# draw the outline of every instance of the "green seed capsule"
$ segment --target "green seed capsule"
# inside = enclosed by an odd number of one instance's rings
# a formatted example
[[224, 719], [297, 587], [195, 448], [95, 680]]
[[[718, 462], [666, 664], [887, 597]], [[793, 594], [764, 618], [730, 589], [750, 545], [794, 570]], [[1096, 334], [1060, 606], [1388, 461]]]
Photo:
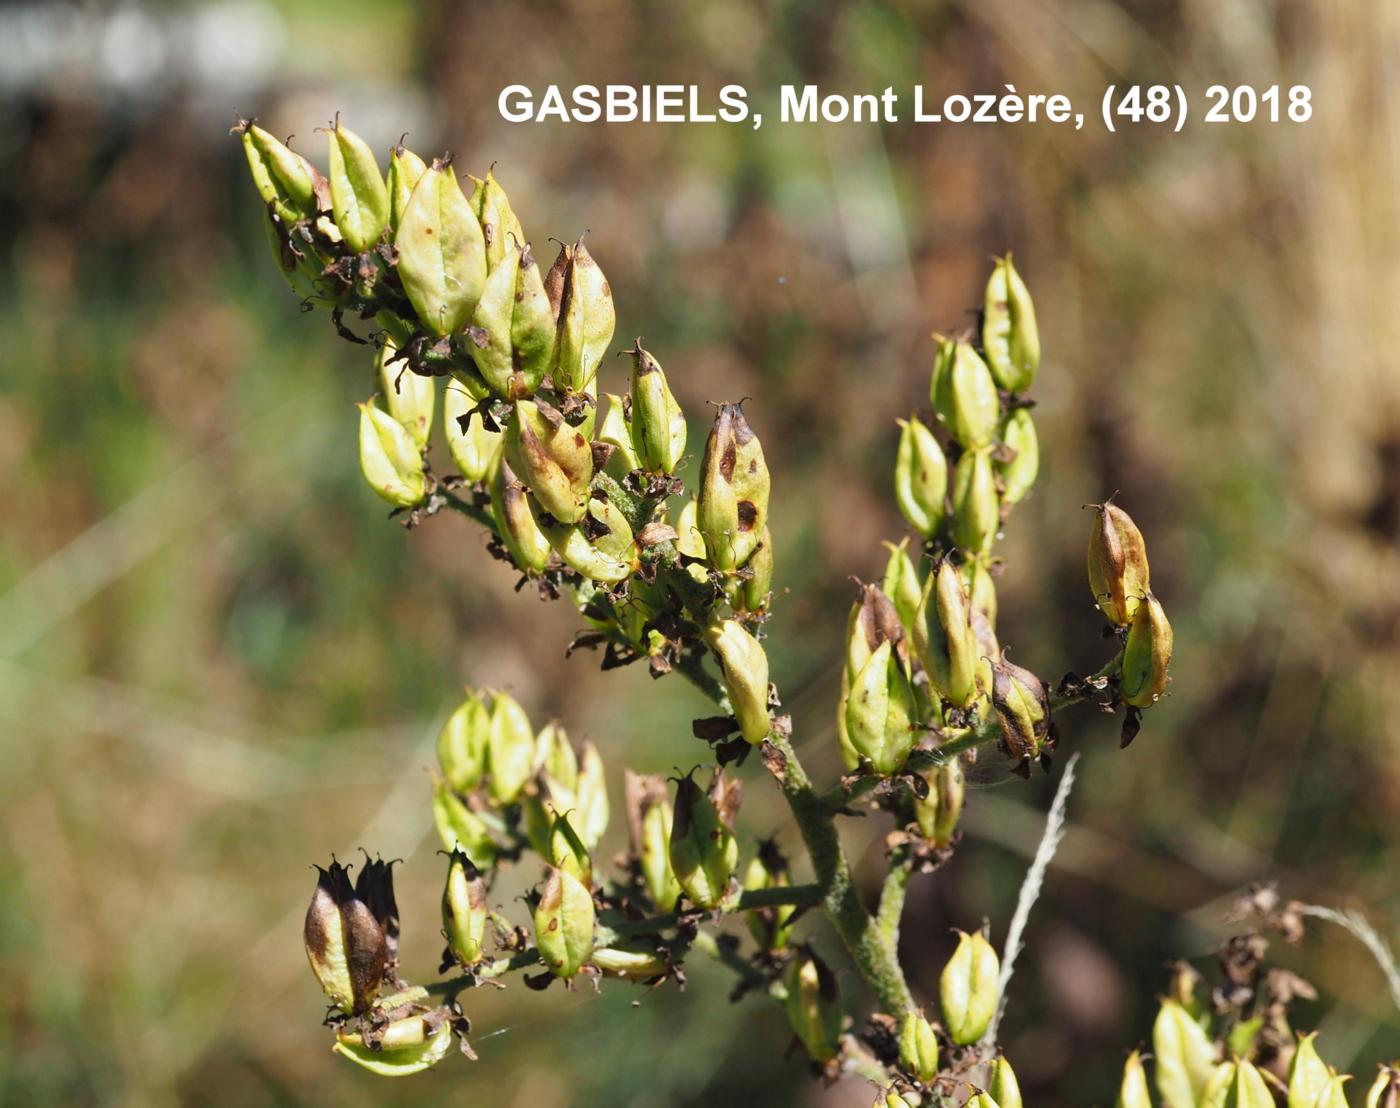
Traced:
[[757, 639], [735, 619], [716, 621], [705, 630], [705, 639], [721, 668], [722, 679], [744, 738], [751, 744], [758, 745], [770, 734], [772, 727], [768, 709], [769, 668], [765, 651]]
[[485, 771], [490, 725], [490, 714], [480, 693], [469, 690], [465, 699], [450, 716], [439, 734], [437, 745], [438, 760], [449, 787], [458, 792], [466, 792], [478, 786]]
[[416, 185], [428, 168], [425, 162], [416, 154], [399, 143], [391, 150], [387, 183], [390, 206], [389, 224], [395, 233], [400, 225], [409, 200]]
[[1003, 1055], [998, 1055], [993, 1065], [991, 1079], [987, 1092], [1000, 1108], [1023, 1108], [1023, 1101], [1017, 1080], [1011, 1066]]
[[1096, 512], [1095, 526], [1091, 532], [1088, 549], [1088, 578], [1095, 601], [1111, 623], [1122, 627], [1130, 624], [1141, 600], [1150, 589], [1150, 573], [1143, 536], [1129, 515], [1112, 502], [1112, 498], [1101, 505], [1092, 505]]
[[627, 811], [632, 850], [638, 861], [638, 867], [647, 891], [657, 912], [664, 913], [672, 910], [681, 891], [671, 866], [669, 845], [673, 826], [673, 814], [664, 777], [656, 776], [642, 776], [628, 770], [626, 774]]
[[528, 242], [518, 249], [518, 277], [510, 328], [512, 360], [511, 396], [530, 396], [539, 388], [545, 376], [553, 370], [557, 348], [557, 320], [544, 285], [543, 277]]
[[953, 955], [943, 969], [940, 979], [940, 1001], [945, 1024], [952, 1041], [959, 1045], [969, 1045], [978, 1041], [986, 1031], [995, 1013], [999, 998], [999, 961], [995, 952], [981, 931], [971, 934], [959, 932], [959, 943]]
[[[850, 703], [851, 683], [849, 666], [842, 666], [840, 692], [838, 700], [836, 725], [839, 751], [844, 765], [847, 771], [855, 771], [860, 767], [861, 756], [851, 742], [846, 721]], [[851, 616], [848, 622], [848, 635], [859, 611], [859, 604], [853, 606]]]
[[983, 344], [989, 366], [999, 386], [1012, 393], [1022, 393], [1031, 387], [1040, 364], [1041, 350], [1035, 312], [1030, 294], [1008, 255], [998, 259], [986, 288], [982, 333]]
[[420, 503], [426, 495], [426, 479], [422, 456], [409, 431], [393, 417], [380, 409], [371, 400], [360, 405], [359, 450], [361, 470], [366, 481], [381, 498], [398, 508], [411, 508]]
[[536, 511], [535, 522], [555, 552], [565, 564], [587, 579], [602, 584], [615, 584], [625, 580], [635, 572], [640, 563], [632, 532], [624, 514], [608, 499], [594, 497], [587, 500], [584, 521], [577, 525], [564, 525]]
[[670, 964], [665, 957], [645, 940], [622, 940], [607, 948], [593, 950], [590, 962], [607, 976], [635, 982], [647, 982], [666, 976], [670, 970]]
[[761, 613], [768, 609], [771, 598], [774, 567], [773, 542], [769, 529], [765, 527], [758, 543], [745, 568], [752, 574], [744, 583], [738, 598], [741, 609], [750, 613]]
[[1128, 633], [1124, 649], [1119, 690], [1124, 702], [1135, 707], [1148, 707], [1165, 693], [1168, 683], [1173, 644], [1172, 628], [1160, 603], [1150, 591], [1138, 606]]
[[608, 403], [606, 412], [595, 433], [595, 440], [613, 448], [605, 467], [605, 472], [616, 480], [620, 481], [642, 466], [633, 445], [632, 431], [627, 420], [623, 398], [609, 392], [606, 396]]
[[575, 877], [587, 888], [592, 887], [592, 860], [586, 847], [565, 813], [557, 811], [552, 822], [548, 842], [548, 859], [554, 865]]
[[842, 1025], [842, 1014], [836, 977], [821, 959], [811, 952], [803, 949], [790, 963], [784, 977], [787, 994], [786, 1009], [792, 1029], [811, 1057], [819, 1063], [829, 1062], [839, 1054]]
[[446, 782], [439, 780], [434, 783], [433, 812], [435, 825], [445, 849], [449, 851], [462, 850], [479, 869], [488, 869], [493, 865], [499, 852], [484, 823], [452, 790]]
[[963, 1108], [1000, 1108], [994, 1099], [985, 1092], [981, 1091], [976, 1091], [965, 1103]]
[[967, 451], [980, 450], [993, 444], [1000, 420], [1000, 402], [990, 370], [977, 352], [968, 343], [943, 340], [935, 363], [931, 399], [936, 416]]
[[503, 692], [496, 692], [493, 698], [488, 738], [489, 796], [497, 805], [508, 805], [517, 800], [532, 772], [534, 748], [534, 731], [524, 710], [514, 698]]
[[518, 568], [532, 576], [546, 569], [551, 551], [548, 539], [540, 529], [531, 510], [528, 496], [524, 486], [498, 451], [494, 460], [490, 483], [490, 494], [492, 515], [503, 542]]
[[1125, 1064], [1119, 1094], [1115, 1108], [1152, 1108], [1152, 1104], [1146, 1075], [1139, 1052], [1135, 1050], [1129, 1056]]
[[913, 642], [914, 649], [933, 686], [953, 707], [962, 708], [970, 704], [976, 692], [976, 672], [980, 653], [973, 631], [971, 611], [960, 574], [944, 559], [925, 581], [919, 606], [915, 614]]
[[697, 524], [704, 538], [709, 560], [718, 569], [731, 571], [742, 567], [753, 553], [768, 522], [770, 478], [760, 442], [751, 429], [739, 405], [721, 404], [706, 446], [697, 503]]
[[519, 400], [515, 404], [506, 430], [504, 455], [511, 468], [528, 487], [542, 508], [561, 524], [578, 523], [587, 512], [587, 496], [593, 473], [591, 448], [585, 434], [567, 422], [557, 410], [542, 401]]
[[359, 136], [342, 125], [338, 117], [329, 133], [329, 178], [333, 216], [347, 246], [356, 254], [364, 253], [377, 243], [388, 225], [390, 210], [389, 193], [372, 150]]
[[895, 500], [907, 521], [924, 539], [932, 539], [943, 523], [948, 480], [947, 463], [943, 450], [932, 433], [914, 415], [908, 420], [897, 421], [901, 429], [895, 471]]
[[595, 910], [591, 893], [575, 876], [551, 865], [533, 915], [536, 945], [546, 965], [553, 974], [566, 980], [573, 978], [587, 961], [592, 951], [595, 925]]
[[[409, 1076], [427, 1070], [446, 1057], [454, 1042], [453, 1025], [442, 1016], [430, 1023], [429, 1017], [414, 1015], [392, 1022], [384, 1031], [380, 1045], [372, 1047], [365, 1043], [362, 1035], [355, 1033], [342, 1033], [332, 1047], [335, 1052], [378, 1076], [395, 1077]], [[405, 1046], [406, 1040], [420, 1040]]]
[[512, 341], [512, 326], [519, 275], [520, 252], [513, 247], [494, 263], [482, 286], [480, 297], [472, 313], [466, 345], [478, 372], [496, 395], [504, 399], [515, 399], [531, 392], [515, 374]]
[[1191, 1108], [1203, 1102], [1203, 1093], [1215, 1070], [1215, 1047], [1200, 1024], [1175, 999], [1162, 1002], [1153, 1027], [1153, 1050], [1157, 1091], [1166, 1108]]
[[994, 579], [983, 559], [975, 559], [962, 565], [962, 574], [969, 603], [975, 618], [979, 613], [991, 628], [995, 628], [998, 610], [998, 605]]
[[377, 353], [375, 362], [379, 386], [389, 413], [409, 431], [416, 447], [420, 452], [428, 446], [436, 399], [436, 385], [433, 378], [420, 375], [409, 369], [407, 359], [401, 356], [392, 340], [386, 338], [383, 346]]
[[676, 546], [678, 551], [686, 557], [701, 562], [705, 561], [707, 553], [704, 537], [698, 526], [698, 502], [693, 499], [686, 502], [676, 519], [675, 528], [677, 535]]
[[536, 737], [532, 769], [542, 775], [549, 788], [550, 797], [561, 802], [564, 810], [572, 809], [577, 790], [579, 771], [578, 757], [563, 726], [554, 720], [543, 727]]
[[997, 469], [1003, 483], [1002, 501], [1008, 505], [1018, 503], [1032, 488], [1038, 475], [1039, 465], [1039, 451], [1038, 438], [1029, 408], [1017, 408], [1008, 417], [1002, 435], [1003, 443], [1015, 453], [1009, 462], [997, 462]]
[[480, 873], [463, 851], [455, 851], [450, 855], [448, 873], [442, 899], [443, 928], [448, 943], [447, 956], [464, 968], [475, 966], [485, 958], [484, 941], [486, 927], [490, 913], [485, 883]]
[[905, 633], [892, 602], [875, 586], [865, 586], [849, 629], [846, 670], [849, 682], [845, 711], [845, 737], [858, 756], [878, 774], [889, 775], [900, 772], [916, 740], [916, 705], [911, 679]]
[[1351, 1079], [1349, 1075], [1333, 1075], [1329, 1080], [1314, 1104], [1314, 1108], [1348, 1108], [1348, 1103], [1346, 1095], [1346, 1083]]
[[[708, 910], [718, 907], [728, 898], [737, 863], [737, 844], [732, 827], [725, 823], [710, 794], [703, 792], [688, 774], [678, 784], [669, 843], [669, 859], [677, 882], [686, 895], [697, 907]], [[722, 770], [716, 770], [716, 781], [723, 781]]]
[[954, 756], [948, 763], [925, 772], [929, 787], [925, 798], [915, 798], [913, 807], [917, 824], [923, 837], [936, 849], [946, 848], [951, 842], [964, 804], [965, 788], [964, 772], [960, 761]]
[[609, 284], [581, 239], [572, 246], [565, 246], [544, 284], [554, 306], [559, 328], [558, 335], [557, 364], [554, 373], [554, 385], [563, 391], [584, 392], [591, 386], [614, 333], [616, 318]]
[[474, 187], [470, 203], [481, 227], [485, 246], [488, 270], [492, 271], [511, 253], [517, 250], [525, 241], [521, 225], [510, 204], [505, 192], [494, 177], [493, 171], [488, 169], [487, 177], [483, 180], [472, 177]]
[[283, 223], [291, 225], [305, 219], [314, 219], [318, 211], [317, 188], [317, 172], [306, 159], [292, 151], [265, 130], [248, 121], [240, 121], [233, 130], [240, 137], [255, 185], [262, 199]]
[[576, 786], [575, 810], [573, 821], [584, 844], [590, 851], [596, 849], [608, 825], [610, 817], [610, 806], [603, 763], [597, 748], [591, 743], [585, 742], [582, 749], [581, 763]]
[[481, 295], [487, 273], [484, 242], [480, 226], [450, 167], [436, 159], [419, 180], [405, 208], [394, 240], [398, 253], [397, 269], [403, 288], [423, 325], [434, 335], [442, 337], [460, 330], [469, 320]]
[[[750, 932], [761, 949], [772, 952], [786, 948], [792, 932], [792, 920], [797, 909], [790, 904], [751, 910], [746, 913]], [[790, 885], [788, 864], [773, 840], [760, 843], [758, 854], [749, 862], [742, 886], [746, 891], [786, 887]]]
[[687, 436], [686, 420], [682, 410], [671, 391], [661, 366], [651, 354], [643, 349], [639, 338], [630, 352], [633, 360], [631, 383], [631, 435], [636, 454], [643, 468], [652, 473], [673, 474], [684, 454]]
[[905, 1015], [900, 1024], [898, 1040], [899, 1050], [899, 1063], [902, 1070], [915, 1080], [923, 1084], [929, 1084], [937, 1077], [939, 1070], [939, 1051], [937, 1039], [927, 1018], [918, 1010], [910, 1009]]
[[358, 890], [351, 886], [347, 868], [334, 861], [329, 869], [318, 868], [318, 883], [304, 921], [304, 944], [311, 967], [327, 997], [346, 1014], [357, 1014], [366, 1011], [378, 993], [391, 963], [391, 952], [384, 928]]
[[1332, 1077], [1332, 1072], [1317, 1053], [1315, 1042], [1316, 1036], [1315, 1032], [1300, 1036], [1289, 1069], [1287, 1108], [1315, 1108]]
[[1003, 748], [1017, 761], [1037, 758], [1044, 751], [1048, 736], [1049, 713], [1048, 690], [1043, 681], [1029, 670], [1002, 659], [992, 666], [992, 703], [997, 715]]
[[916, 568], [907, 551], [908, 543], [907, 537], [897, 546], [889, 542], [883, 544], [890, 552], [881, 581], [881, 590], [893, 603], [906, 632], [911, 633], [922, 595], [922, 588]]
[[462, 476], [472, 483], [481, 483], [491, 477], [496, 460], [501, 450], [502, 436], [500, 432], [489, 429], [477, 409], [478, 403], [467, 390], [455, 381], [449, 381], [444, 390], [443, 401], [443, 429], [452, 458]]
[[986, 449], [964, 453], [955, 466], [952, 497], [952, 537], [959, 548], [970, 556], [985, 555], [991, 551], [1000, 522], [1000, 508], [990, 454]]

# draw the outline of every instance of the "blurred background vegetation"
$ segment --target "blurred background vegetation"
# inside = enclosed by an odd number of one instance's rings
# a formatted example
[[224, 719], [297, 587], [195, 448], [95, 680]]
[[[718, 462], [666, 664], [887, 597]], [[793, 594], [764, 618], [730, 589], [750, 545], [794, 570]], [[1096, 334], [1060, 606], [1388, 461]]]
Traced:
[[[1043, 479], [1007, 530], [1001, 638], [1046, 677], [1096, 667], [1105, 649], [1084, 579], [1085, 503], [1115, 491], [1149, 537], [1156, 586], [1176, 625], [1175, 691], [1124, 753], [1112, 721], [1082, 714], [1062, 721], [1064, 748], [1085, 752], [1070, 830], [1033, 919], [1003, 1032], [1032, 1104], [1107, 1104], [1124, 1052], [1144, 1038], [1171, 957], [1208, 965], [1231, 894], [1250, 879], [1277, 878], [1285, 895], [1364, 910], [1391, 936], [1400, 920], [1400, 564], [1400, 190], [1400, 6], [1309, 0], [1119, 0], [696, 4], [212, 0], [196, 4], [7, 5], [0, 22], [0, 642], [0, 1099], [20, 1103], [488, 1103], [494, 1105], [816, 1103], [777, 1009], [727, 1005], [722, 975], [696, 963], [687, 993], [492, 991], [467, 994], [481, 1059], [390, 1086], [332, 1058], [298, 936], [316, 862], [364, 846], [399, 857], [407, 972], [423, 978], [436, 966], [439, 859], [426, 801], [432, 738], [462, 683], [497, 685], [604, 748], [618, 809], [622, 766], [665, 771], [701, 760], [687, 723], [700, 702], [681, 685], [562, 656], [576, 618], [521, 593], [464, 519], [439, 517], [411, 535], [387, 521], [356, 470], [354, 402], [370, 391], [366, 352], [338, 341], [324, 316], [303, 317], [269, 262], [239, 145], [223, 135], [237, 107], [323, 163], [322, 125], [338, 110], [381, 151], [406, 130], [420, 152], [456, 151], [461, 170], [495, 168], [536, 242], [585, 230], [619, 302], [618, 342], [644, 333], [691, 414], [698, 448], [710, 402], [744, 396], [773, 468], [781, 595], [768, 646], [804, 758], [833, 779], [835, 675], [852, 576], [875, 578], [901, 525], [889, 493], [897, 417], [925, 403], [933, 331], [968, 324], [992, 253], [1011, 249], [1038, 302], [1048, 362], [1037, 385]], [[783, 82], [817, 81], [833, 90], [1064, 91], [1090, 112], [1108, 82], [1311, 84], [1311, 123], [1068, 132], [1047, 127], [777, 126], [762, 128], [503, 124], [494, 100], [506, 83], [743, 83], [762, 102]], [[999, 944], [1054, 780], [977, 790], [955, 862], [912, 886], [903, 952], [917, 993], [930, 997], [954, 927], [989, 921]], [[1400, 1051], [1400, 1022], [1375, 968], [1349, 936], [1314, 931], [1283, 959], [1322, 991], [1301, 1013], [1321, 1025], [1328, 1059], [1361, 1068]], [[758, 834], [784, 823], [756, 778], [744, 820]], [[852, 853], [875, 864], [884, 827], [874, 818], [848, 828]], [[533, 872], [499, 889], [513, 914]], [[865, 1105], [870, 1090], [851, 1084], [829, 1103]]]

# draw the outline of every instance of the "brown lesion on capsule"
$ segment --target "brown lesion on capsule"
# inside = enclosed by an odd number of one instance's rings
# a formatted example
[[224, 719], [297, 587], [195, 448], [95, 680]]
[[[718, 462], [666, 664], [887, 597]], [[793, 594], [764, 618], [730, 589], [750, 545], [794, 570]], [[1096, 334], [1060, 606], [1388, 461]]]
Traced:
[[757, 523], [758, 514], [756, 506], [749, 500], [740, 501], [737, 507], [738, 527], [741, 532], [753, 531]]

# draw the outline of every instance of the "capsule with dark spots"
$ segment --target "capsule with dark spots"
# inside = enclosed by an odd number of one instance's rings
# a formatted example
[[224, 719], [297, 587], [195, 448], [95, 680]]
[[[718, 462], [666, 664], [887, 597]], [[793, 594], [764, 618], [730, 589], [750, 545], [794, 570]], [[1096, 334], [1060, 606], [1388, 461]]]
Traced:
[[[350, 881], [348, 868], [334, 861], [328, 869], [317, 866], [318, 882], [304, 922], [304, 943], [309, 962], [324, 992], [334, 1005], [347, 1014], [359, 1014], [367, 1011], [379, 991], [392, 964], [392, 954], [384, 926]], [[394, 929], [397, 936], [397, 912], [394, 908]], [[392, 903], [392, 889], [390, 884], [387, 903]]]
[[722, 404], [706, 445], [697, 504], [697, 524], [705, 543], [710, 562], [719, 569], [732, 572], [744, 566], [755, 552], [767, 527], [770, 489], [770, 477], [761, 445], [738, 404]]

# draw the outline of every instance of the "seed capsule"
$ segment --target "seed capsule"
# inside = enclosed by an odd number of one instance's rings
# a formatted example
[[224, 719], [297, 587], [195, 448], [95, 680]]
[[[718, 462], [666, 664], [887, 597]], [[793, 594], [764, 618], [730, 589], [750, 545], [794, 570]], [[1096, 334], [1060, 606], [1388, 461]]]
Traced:
[[548, 844], [548, 860], [563, 871], [574, 876], [587, 888], [592, 887], [592, 862], [590, 854], [565, 813], [557, 812], [552, 822]]
[[939, 1070], [939, 1050], [936, 1036], [927, 1018], [918, 1010], [910, 1009], [901, 1021], [898, 1038], [900, 1067], [913, 1078], [922, 1084], [929, 1084], [937, 1077]]
[[721, 404], [706, 446], [697, 505], [697, 525], [704, 539], [710, 563], [719, 569], [731, 571], [742, 567], [752, 555], [768, 522], [770, 478], [760, 443], [737, 404]]
[[255, 185], [264, 203], [270, 205], [277, 217], [288, 225], [316, 217], [318, 211], [317, 188], [319, 174], [306, 159], [292, 151], [265, 130], [250, 122], [240, 120], [233, 130], [240, 137]]
[[1088, 546], [1088, 576], [1095, 601], [1111, 623], [1121, 626], [1130, 625], [1141, 599], [1150, 589], [1149, 566], [1142, 534], [1127, 513], [1113, 503], [1111, 499], [1100, 505], [1095, 505], [1096, 519]]
[[699, 562], [705, 561], [707, 554], [704, 538], [698, 527], [698, 503], [693, 499], [686, 502], [676, 519], [675, 528], [677, 535], [676, 546], [678, 551], [686, 557]]
[[554, 372], [554, 385], [563, 391], [583, 392], [589, 389], [614, 333], [616, 318], [609, 284], [581, 239], [572, 246], [564, 246], [558, 259], [544, 282], [558, 321], [557, 363]]
[[1156, 1086], [1162, 1102], [1170, 1108], [1203, 1104], [1203, 1093], [1215, 1070], [1215, 1047], [1200, 1024], [1175, 999], [1162, 1002], [1153, 1027], [1153, 1054], [1156, 1060]]
[[590, 962], [607, 976], [638, 982], [648, 982], [665, 976], [670, 970], [670, 964], [662, 954], [644, 940], [622, 940], [607, 948], [593, 950]]
[[492, 170], [488, 169], [487, 177], [483, 180], [472, 177], [474, 186], [470, 203], [481, 227], [485, 248], [488, 270], [492, 271], [525, 241], [521, 225], [509, 202], [506, 194], [495, 178]]
[[1322, 1092], [1314, 1103], [1313, 1108], [1349, 1108], [1346, 1093], [1346, 1083], [1351, 1079], [1349, 1075], [1333, 1075], [1328, 1081]]
[[914, 619], [914, 649], [934, 688], [954, 707], [962, 708], [971, 703], [976, 691], [975, 681], [979, 652], [974, 634], [968, 600], [958, 571], [945, 558], [924, 582], [922, 597]]
[[578, 526], [562, 525], [552, 518], [537, 512], [535, 522], [561, 560], [586, 579], [603, 584], [615, 584], [627, 579], [638, 568], [639, 560], [633, 534], [625, 516], [610, 500], [596, 496], [588, 499], [584, 519]]
[[452, 790], [445, 781], [435, 781], [433, 797], [433, 813], [435, 825], [445, 849], [449, 851], [462, 850], [479, 869], [488, 869], [493, 865], [499, 852], [484, 823]]
[[534, 732], [527, 715], [517, 701], [507, 693], [497, 692], [493, 698], [488, 738], [489, 796], [497, 805], [507, 805], [516, 801], [531, 774], [534, 748]]
[[1002, 502], [1008, 505], [1019, 503], [1032, 488], [1038, 475], [1039, 465], [1039, 447], [1037, 434], [1029, 408], [1017, 408], [1008, 417], [1002, 435], [1003, 443], [1015, 453], [1011, 460], [997, 463], [997, 469], [1002, 481]]
[[901, 771], [915, 740], [916, 708], [910, 672], [906, 636], [892, 602], [875, 586], [865, 586], [849, 626], [846, 668], [849, 684], [845, 713], [845, 733], [850, 746], [877, 774], [890, 775]]
[[535, 521], [524, 486], [498, 451], [491, 474], [490, 493], [492, 515], [501, 538], [517, 567], [528, 574], [538, 574], [546, 568], [551, 551], [550, 543]]
[[922, 798], [915, 797], [913, 808], [921, 835], [936, 849], [942, 849], [951, 843], [964, 804], [965, 782], [962, 766], [957, 757], [952, 757], [948, 762], [924, 773], [929, 785], [928, 794]]
[[433, 336], [443, 337], [459, 331], [470, 318], [482, 291], [487, 273], [484, 242], [480, 226], [450, 167], [436, 158], [419, 180], [405, 208], [394, 240], [398, 253], [397, 268], [404, 290], [423, 324]]
[[588, 491], [592, 476], [591, 448], [584, 433], [567, 422], [557, 410], [542, 401], [519, 400], [514, 406], [505, 434], [505, 458], [511, 468], [529, 488], [542, 508], [562, 524], [578, 523], [586, 513]]
[[1364, 1104], [1364, 1108], [1400, 1108], [1400, 1068], [1393, 1064], [1381, 1067], [1377, 1077], [1369, 1089]]
[[540, 382], [528, 383], [515, 373], [512, 329], [520, 271], [521, 250], [513, 247], [492, 264], [472, 313], [466, 346], [478, 372], [496, 395], [504, 399], [515, 399], [529, 395]]
[[553, 974], [566, 980], [573, 978], [587, 961], [592, 951], [595, 922], [595, 910], [592, 896], [587, 887], [571, 874], [551, 865], [533, 915], [536, 945], [546, 965]]
[[997, 715], [1003, 747], [1017, 761], [1037, 758], [1044, 751], [1048, 738], [1049, 712], [1048, 690], [1044, 682], [1030, 671], [1001, 658], [992, 668], [992, 703]]
[[[786, 948], [791, 935], [793, 917], [797, 909], [790, 904], [751, 910], [747, 913], [748, 927], [756, 943], [765, 951], [775, 951]], [[758, 854], [749, 862], [742, 886], [746, 891], [786, 887], [790, 884], [788, 862], [772, 839], [760, 842]]]
[[630, 353], [633, 363], [631, 382], [631, 435], [636, 454], [644, 468], [651, 473], [673, 474], [684, 453], [687, 436], [687, 428], [684, 413], [673, 395], [661, 366], [652, 355], [643, 348], [639, 337]]
[[387, 339], [376, 356], [376, 367], [379, 386], [389, 413], [408, 430], [419, 453], [428, 446], [436, 399], [436, 384], [432, 377], [422, 376], [409, 370], [407, 359], [401, 356], [393, 341]]
[[1034, 307], [1029, 292], [1008, 256], [998, 259], [986, 288], [982, 330], [982, 340], [990, 369], [1000, 387], [1012, 393], [1020, 393], [1030, 388], [1040, 365], [1041, 349]]
[[1129, 1056], [1125, 1064], [1119, 1094], [1115, 1108], [1152, 1108], [1152, 1104], [1146, 1075], [1139, 1052], [1135, 1050]]
[[907, 537], [897, 546], [889, 542], [882, 544], [890, 551], [881, 582], [881, 590], [892, 602], [907, 633], [911, 633], [922, 596], [922, 588], [916, 568], [907, 551], [908, 543]]
[[1315, 1043], [1316, 1032], [1300, 1036], [1289, 1069], [1288, 1094], [1287, 1108], [1315, 1108], [1332, 1077], [1332, 1072], [1318, 1054]]
[[[720, 906], [729, 894], [737, 862], [738, 847], [732, 828], [725, 823], [710, 794], [704, 793], [688, 774], [678, 784], [669, 843], [669, 859], [677, 882], [686, 895], [697, 907], [708, 910]], [[722, 771], [716, 771], [716, 781], [722, 780]]]
[[411, 508], [420, 503], [426, 494], [426, 479], [422, 457], [409, 431], [393, 417], [380, 409], [371, 400], [360, 405], [359, 452], [361, 469], [367, 483], [383, 499], [398, 508]]
[[471, 968], [485, 959], [484, 941], [486, 925], [490, 914], [485, 883], [480, 873], [465, 853], [459, 850], [451, 853], [447, 878], [442, 899], [443, 926], [448, 945], [446, 956], [464, 968]]
[[772, 728], [768, 707], [769, 668], [766, 654], [758, 640], [736, 620], [728, 619], [711, 624], [705, 631], [705, 639], [720, 666], [722, 679], [744, 738], [755, 746], [768, 736]]
[[671, 866], [669, 844], [673, 826], [673, 814], [663, 777], [638, 775], [628, 770], [626, 777], [628, 820], [632, 849], [638, 860], [640, 873], [656, 912], [664, 913], [672, 910], [681, 891]]
[[438, 758], [445, 778], [450, 787], [457, 792], [468, 792], [479, 784], [486, 767], [490, 725], [490, 714], [480, 693], [469, 690], [465, 699], [450, 716], [439, 734], [437, 745]]
[[317, 866], [318, 882], [304, 922], [304, 944], [311, 967], [327, 997], [346, 1014], [358, 1014], [367, 1010], [378, 993], [391, 963], [391, 955], [385, 931], [370, 908], [351, 885], [347, 868], [334, 861], [328, 870]]
[[956, 545], [969, 556], [985, 555], [991, 551], [1000, 522], [1000, 508], [990, 453], [987, 449], [963, 453], [954, 470], [952, 498], [952, 536]]
[[356, 254], [365, 252], [378, 242], [388, 224], [390, 211], [389, 193], [372, 150], [359, 136], [342, 125], [338, 117], [329, 133], [329, 178], [333, 216], [347, 246]]
[[391, 229], [396, 232], [401, 222], [409, 200], [415, 187], [428, 168], [425, 162], [415, 153], [399, 142], [390, 152], [387, 188], [389, 199], [389, 221]]
[[605, 444], [612, 449], [604, 470], [618, 482], [624, 479], [632, 472], [641, 468], [641, 462], [634, 448], [632, 431], [627, 418], [623, 398], [609, 392], [606, 396], [608, 403], [606, 412], [595, 433], [595, 441]]
[[411, 1015], [392, 1022], [385, 1027], [372, 1046], [365, 1042], [365, 1036], [358, 1032], [341, 1032], [333, 1046], [335, 1052], [379, 1076], [394, 1077], [409, 1076], [431, 1068], [445, 1057], [452, 1046], [454, 1035], [452, 1025], [444, 1009], [438, 1009], [425, 1015]]
[[590, 850], [596, 849], [609, 823], [610, 807], [602, 759], [596, 747], [590, 742], [585, 742], [582, 749], [582, 758], [576, 786], [576, 808], [574, 814], [574, 823], [585, 846]]
[[953, 1042], [959, 1045], [968, 1045], [978, 1041], [986, 1031], [995, 1013], [999, 998], [999, 961], [995, 952], [981, 931], [970, 934], [959, 932], [959, 943], [953, 955], [943, 969], [940, 980], [940, 997], [944, 1023]]
[[994, 580], [983, 559], [975, 559], [962, 565], [962, 575], [966, 589], [967, 597], [975, 619], [979, 614], [984, 618], [990, 627], [995, 628], [998, 606]]
[[1173, 632], [1161, 604], [1149, 591], [1137, 608], [1130, 627], [1124, 649], [1119, 690], [1124, 702], [1135, 707], [1149, 707], [1166, 692], [1173, 645]]
[[906, 520], [925, 539], [932, 539], [943, 524], [948, 481], [947, 461], [941, 446], [931, 432], [914, 415], [908, 420], [898, 420], [901, 431], [895, 469], [895, 499]]
[[787, 992], [786, 1007], [789, 1020], [795, 1034], [813, 1059], [820, 1063], [829, 1062], [839, 1054], [842, 1025], [842, 1014], [836, 977], [816, 953], [803, 949], [789, 964], [784, 977]]
[[769, 529], [765, 527], [757, 545], [745, 568], [752, 575], [743, 582], [743, 587], [737, 598], [738, 605], [744, 612], [759, 613], [767, 611], [771, 599], [774, 565], [773, 542]]
[[445, 388], [443, 398], [443, 429], [453, 461], [464, 478], [473, 483], [485, 482], [492, 474], [493, 465], [501, 448], [502, 437], [500, 432], [489, 429], [477, 409], [477, 402], [458, 382], [450, 381]]
[[995, 1101], [998, 1108], [1023, 1108], [1023, 1101], [1017, 1080], [1011, 1066], [1004, 1056], [999, 1054], [993, 1064], [991, 1079], [987, 1093]]
[[1000, 401], [990, 369], [969, 343], [942, 339], [936, 356], [931, 391], [931, 400], [936, 416], [965, 450], [970, 452], [983, 449], [993, 444], [1000, 419]]
[[510, 326], [512, 358], [511, 396], [530, 396], [539, 388], [545, 376], [553, 369], [557, 346], [557, 320], [545, 288], [542, 274], [529, 244], [525, 243], [518, 248], [518, 275]]

